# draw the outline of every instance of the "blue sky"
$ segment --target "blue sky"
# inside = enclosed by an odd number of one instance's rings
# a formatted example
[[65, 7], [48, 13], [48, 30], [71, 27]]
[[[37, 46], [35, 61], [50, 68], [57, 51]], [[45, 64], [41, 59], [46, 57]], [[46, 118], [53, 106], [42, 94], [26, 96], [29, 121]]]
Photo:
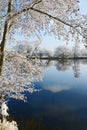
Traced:
[[[43, 39], [41, 46], [41, 48], [45, 48], [51, 50], [52, 51], [60, 44], [65, 44], [64, 41], [59, 41], [52, 36], [53, 37], [49, 36], [45, 36]], [[79, 3], [80, 7], [80, 13], [85, 14], [87, 13], [87, 0], [80, 0], [80, 5]]]
[[82, 14], [86, 14], [87, 12], [87, 0], [80, 0], [80, 10]]

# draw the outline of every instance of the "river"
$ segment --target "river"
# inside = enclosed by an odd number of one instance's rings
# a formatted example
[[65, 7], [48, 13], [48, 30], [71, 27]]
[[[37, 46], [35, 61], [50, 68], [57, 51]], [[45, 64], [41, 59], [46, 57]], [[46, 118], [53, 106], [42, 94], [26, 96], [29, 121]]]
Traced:
[[26, 91], [23, 93], [25, 94], [27, 98], [27, 102], [23, 102], [23, 101], [10, 98], [9, 102], [8, 100], [9, 113], [12, 119], [15, 119], [18, 124], [19, 130], [86, 130], [87, 128], [87, 61], [85, 60], [80, 61], [80, 60], [73, 61], [69, 60], [70, 61], [41, 61], [44, 62], [44, 66], [42, 66], [42, 70], [43, 70], [42, 74], [43, 76], [42, 81], [37, 81], [33, 82], [34, 87], [40, 91], [35, 91], [34, 93], [30, 93]]

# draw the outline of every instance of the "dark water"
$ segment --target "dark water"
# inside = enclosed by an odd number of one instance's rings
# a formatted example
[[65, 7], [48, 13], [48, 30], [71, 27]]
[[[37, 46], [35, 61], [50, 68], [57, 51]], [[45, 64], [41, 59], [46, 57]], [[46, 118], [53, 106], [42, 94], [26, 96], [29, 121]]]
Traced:
[[87, 61], [83, 60], [85, 61], [59, 61], [49, 62], [46, 61], [43, 72], [43, 81], [39, 81], [34, 83], [35, 87], [40, 89], [40, 91], [39, 92], [35, 92], [31, 94], [27, 92], [25, 92], [25, 94], [27, 98], [27, 102], [19, 101], [21, 100], [10, 99], [8, 103], [9, 111], [10, 114], [13, 119], [17, 121], [19, 129], [20, 130], [87, 130]]

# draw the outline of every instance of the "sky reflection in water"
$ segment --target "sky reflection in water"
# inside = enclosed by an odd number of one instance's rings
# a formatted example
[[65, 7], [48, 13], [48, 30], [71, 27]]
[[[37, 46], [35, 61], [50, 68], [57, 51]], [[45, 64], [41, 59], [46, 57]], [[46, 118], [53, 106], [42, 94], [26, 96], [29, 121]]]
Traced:
[[19, 100], [11, 99], [10, 99], [8, 103], [9, 111], [10, 115], [17, 121], [20, 130], [83, 130], [87, 129], [87, 78], [87, 65], [85, 62], [81, 62], [79, 61], [78, 63], [73, 61], [72, 62], [68, 61], [71, 63], [62, 63], [52, 62], [49, 67], [49, 63], [45, 68], [43, 74], [43, 81], [33, 83], [35, 87], [41, 89], [41, 91], [35, 92], [31, 94], [32, 93], [25, 92], [24, 94], [26, 95], [27, 99], [28, 102], [24, 102]]

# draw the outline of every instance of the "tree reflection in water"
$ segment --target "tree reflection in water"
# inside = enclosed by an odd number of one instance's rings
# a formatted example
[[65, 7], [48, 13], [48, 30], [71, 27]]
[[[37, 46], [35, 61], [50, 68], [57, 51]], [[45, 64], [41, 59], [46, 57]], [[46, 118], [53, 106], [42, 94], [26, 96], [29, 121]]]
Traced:
[[57, 60], [52, 60], [54, 61], [50, 60], [44, 60], [40, 62], [42, 62], [41, 65], [42, 65], [44, 69], [50, 66], [54, 65], [58, 71], [63, 71], [64, 72], [68, 70], [72, 67], [73, 73], [75, 78], [79, 78], [80, 76], [80, 64], [87, 64], [87, 60], [85, 59], [79, 60], [81, 59], [59, 59]]
[[[81, 61], [79, 60], [74, 60], [76, 59], [72, 60], [66, 60], [60, 59], [62, 60], [58, 60], [55, 64], [56, 67], [58, 71], [66, 71], [67, 70], [72, 66], [73, 71], [74, 75], [75, 78], [79, 78], [80, 76], [80, 65]], [[82, 63], [83, 63], [83, 62], [82, 61]]]
[[[6, 52], [5, 57], [3, 56], [5, 55], [1, 55], [0, 60], [0, 96], [0, 100], [1, 106], [3, 106], [4, 106], [5, 109], [3, 110], [6, 110], [5, 112], [7, 112], [7, 108], [6, 102], [7, 103], [10, 97], [11, 98], [18, 99], [20, 100], [27, 101], [27, 100], [24, 93], [26, 91], [30, 93], [37, 92], [35, 91], [40, 91], [40, 89], [36, 89], [33, 84], [33, 82], [37, 80], [41, 80], [42, 78], [42, 70], [40, 69], [44, 68], [44, 69], [52, 65], [50, 64], [54, 64], [58, 70], [63, 71], [68, 70], [72, 65], [72, 68], [74, 72], [74, 76], [78, 78], [80, 75], [80, 70], [79, 66], [80, 62], [76, 60], [70, 60], [64, 61], [66, 60], [54, 61], [39, 61], [38, 59], [30, 60], [32, 59], [27, 59], [26, 54], [22, 53], [22, 54], [17, 53], [14, 51], [15, 52], [10, 51], [12, 52]], [[6, 118], [8, 114], [9, 113], [5, 113], [6, 115], [3, 116], [3, 114], [1, 110], [1, 114], [3, 118], [0, 121], [0, 130], [18, 130], [17, 125], [17, 123], [21, 126], [22, 124], [16, 120], [18, 122], [16, 123], [15, 121], [9, 122]], [[24, 122], [26, 123], [26, 127], [33, 130], [37, 129], [38, 130], [43, 128], [43, 122], [41, 119], [37, 121], [33, 119], [29, 119], [29, 121], [28, 122]], [[1, 108], [2, 109], [3, 107], [2, 107]], [[23, 129], [25, 129], [24, 127]]]
[[74, 60], [73, 66], [74, 76], [75, 78], [79, 78], [80, 76], [80, 64], [79, 66], [80, 62], [79, 60]]
[[55, 64], [55, 65], [58, 71], [64, 71], [68, 70], [71, 65], [72, 65], [72, 61], [70, 60], [64, 59], [66, 60], [63, 59], [58, 60]]

